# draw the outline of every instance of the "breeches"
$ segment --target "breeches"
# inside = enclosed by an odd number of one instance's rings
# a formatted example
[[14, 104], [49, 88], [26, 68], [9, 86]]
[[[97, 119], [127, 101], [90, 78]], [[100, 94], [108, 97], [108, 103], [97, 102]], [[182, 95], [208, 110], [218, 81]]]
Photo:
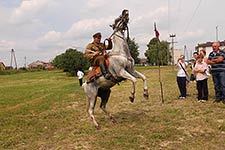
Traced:
[[92, 64], [94, 66], [99, 66], [103, 64], [104, 64], [104, 60], [105, 60], [104, 56], [100, 55], [98, 56], [96, 56]]

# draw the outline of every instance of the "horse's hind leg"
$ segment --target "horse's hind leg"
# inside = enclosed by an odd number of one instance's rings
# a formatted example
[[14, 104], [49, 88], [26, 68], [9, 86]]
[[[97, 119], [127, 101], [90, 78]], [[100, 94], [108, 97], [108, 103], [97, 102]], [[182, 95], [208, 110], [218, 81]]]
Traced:
[[96, 128], [96, 129], [100, 129], [100, 127], [97, 122], [94, 115], [94, 109], [96, 104], [97, 98], [98, 97], [94, 97], [92, 98], [88, 98], [87, 100], [88, 106], [88, 110], [87, 110], [89, 115], [90, 115], [91, 118]]
[[110, 113], [106, 108], [106, 105], [108, 101], [111, 91], [110, 89], [106, 89], [102, 90], [104, 89], [99, 89], [98, 91], [98, 95], [101, 99], [101, 102], [100, 107], [103, 111], [109, 118], [113, 123], [116, 123], [115, 119], [113, 117]]
[[85, 84], [84, 85], [84, 89], [87, 96], [86, 95], [87, 99], [87, 111], [91, 118], [96, 128], [96, 129], [100, 129], [100, 127], [97, 122], [94, 115], [94, 109], [96, 104], [97, 98], [97, 88], [93, 88], [92, 86]]

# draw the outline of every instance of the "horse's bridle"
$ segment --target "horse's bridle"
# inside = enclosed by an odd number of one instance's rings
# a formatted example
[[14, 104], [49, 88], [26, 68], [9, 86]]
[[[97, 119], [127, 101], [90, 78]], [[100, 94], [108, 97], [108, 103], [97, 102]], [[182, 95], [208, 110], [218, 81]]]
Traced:
[[[127, 29], [127, 37], [129, 40], [129, 29], [127, 24], [128, 24], [129, 19], [128, 15], [129, 17], [128, 10], [127, 13], [122, 14], [122, 15], [119, 22], [118, 22], [114, 28], [115, 28], [114, 31], [109, 38], [110, 38], [114, 35], [115, 35], [123, 39], [124, 39], [124, 38], [116, 34], [115, 33], [120, 30], [124, 30], [124, 33]], [[126, 25], [124, 26], [120, 28], [119, 28], [121, 24], [125, 25], [124, 24]], [[113, 27], [113, 25], [110, 26]]]
[[122, 39], [123, 39], [125, 38], [115, 33], [112, 35], [114, 35]]

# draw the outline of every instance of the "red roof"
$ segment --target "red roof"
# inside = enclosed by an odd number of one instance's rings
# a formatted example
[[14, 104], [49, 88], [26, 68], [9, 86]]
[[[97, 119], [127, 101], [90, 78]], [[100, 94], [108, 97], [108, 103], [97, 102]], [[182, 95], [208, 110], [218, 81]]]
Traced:
[[2, 62], [0, 62], [0, 64], [1, 64], [5, 67], [4, 63]]

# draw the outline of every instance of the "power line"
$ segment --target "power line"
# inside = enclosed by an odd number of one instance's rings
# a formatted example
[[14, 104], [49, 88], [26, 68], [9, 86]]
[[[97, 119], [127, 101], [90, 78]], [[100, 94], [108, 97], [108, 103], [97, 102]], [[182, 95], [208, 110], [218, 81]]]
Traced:
[[179, 0], [179, 2], [176, 15], [175, 20], [177, 22], [179, 22], [180, 18], [181, 10], [181, 1], [183, 0]]
[[202, 1], [203, 0], [199, 0], [199, 2], [193, 14], [186, 27], [184, 31], [185, 32], [186, 32], [193, 19], [197, 12], [198, 8], [199, 8]]

